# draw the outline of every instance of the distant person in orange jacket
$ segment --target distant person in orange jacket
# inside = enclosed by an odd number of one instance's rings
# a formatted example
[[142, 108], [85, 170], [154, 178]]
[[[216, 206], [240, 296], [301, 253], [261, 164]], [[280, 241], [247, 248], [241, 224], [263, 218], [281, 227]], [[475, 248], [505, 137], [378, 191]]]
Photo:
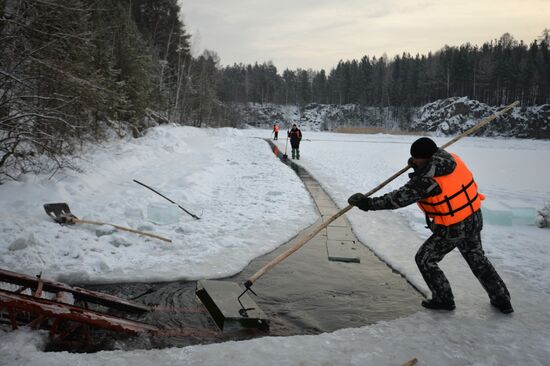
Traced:
[[278, 140], [279, 126], [278, 122], [277, 124], [276, 122], [273, 126], [274, 140]]
[[295, 159], [300, 159], [300, 154], [299, 147], [302, 136], [301, 130], [298, 128], [296, 124], [293, 124], [291, 130], [287, 133], [291, 143], [292, 151], [292, 158]]
[[458, 249], [474, 274], [488, 294], [492, 305], [506, 315], [513, 312], [509, 293], [505, 284], [485, 254], [482, 246], [480, 234], [483, 225], [481, 209], [481, 201], [484, 197], [477, 189], [477, 185], [471, 172], [459, 157], [438, 147], [433, 140], [423, 136], [411, 145], [409, 163], [415, 171], [409, 175], [410, 179], [403, 187], [379, 197], [369, 198], [359, 192], [349, 197], [348, 203], [365, 211], [392, 209], [404, 207], [416, 202], [425, 215], [428, 227], [433, 233], [420, 248], [416, 254], [415, 260], [420, 271], [432, 294], [432, 299], [421, 301], [425, 308], [450, 311], [456, 308], [450, 284], [438, 264], [454, 247]]

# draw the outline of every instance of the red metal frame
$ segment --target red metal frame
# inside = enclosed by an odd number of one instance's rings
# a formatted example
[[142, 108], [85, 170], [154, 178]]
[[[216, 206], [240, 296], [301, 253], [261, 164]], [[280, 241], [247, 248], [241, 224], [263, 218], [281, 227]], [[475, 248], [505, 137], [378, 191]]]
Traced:
[[[9, 323], [13, 329], [17, 329], [20, 325], [25, 325], [35, 329], [42, 327], [49, 329], [50, 338], [54, 341], [62, 341], [77, 331], [83, 334], [85, 343], [89, 345], [90, 335], [90, 328], [98, 328], [111, 331], [135, 334], [146, 333], [159, 333], [159, 327], [148, 324], [98, 312], [88, 309], [88, 302], [119, 310], [137, 313], [141, 313], [152, 310], [149, 306], [136, 303], [110, 295], [67, 285], [63, 283], [42, 279], [40, 275], [34, 277], [0, 269], [0, 282], [5, 282], [20, 286], [16, 291], [9, 291], [0, 289], [0, 314], [4, 308], [7, 312]], [[83, 303], [83, 307], [64, 303], [63, 299], [65, 293], [70, 293], [76, 301]], [[53, 293], [55, 298], [51, 300], [41, 297], [44, 292]], [[32, 295], [21, 294], [27, 289], [31, 290]]]
[[[31, 329], [44, 328], [48, 329], [51, 341], [62, 341], [66, 344], [68, 336], [79, 334], [84, 336], [77, 338], [88, 345], [91, 337], [90, 328], [96, 328], [116, 332], [131, 334], [141, 334], [145, 333], [157, 336], [179, 336], [220, 337], [220, 332], [204, 329], [162, 329], [156, 326], [88, 309], [88, 302], [123, 311], [142, 313], [146, 311], [193, 312], [204, 312], [204, 309], [152, 307], [133, 302], [110, 295], [67, 285], [63, 283], [42, 279], [40, 275], [35, 277], [0, 269], [0, 282], [5, 282], [20, 286], [16, 291], [0, 290], [0, 315], [5, 309], [11, 329], [16, 329], [21, 325], [29, 326]], [[64, 293], [70, 293], [82, 306], [73, 305], [63, 302]], [[44, 292], [55, 294], [52, 299], [41, 298]], [[21, 294], [26, 290], [31, 290], [32, 295]]]
[[64, 292], [71, 293], [76, 300], [93, 303], [123, 311], [129, 312], [142, 313], [150, 311], [150, 307], [143, 304], [136, 303], [107, 294], [70, 286], [66, 284], [54, 281], [42, 279], [40, 275], [35, 277], [0, 269], [0, 282], [6, 282], [33, 289], [40, 294], [42, 291], [54, 293]]

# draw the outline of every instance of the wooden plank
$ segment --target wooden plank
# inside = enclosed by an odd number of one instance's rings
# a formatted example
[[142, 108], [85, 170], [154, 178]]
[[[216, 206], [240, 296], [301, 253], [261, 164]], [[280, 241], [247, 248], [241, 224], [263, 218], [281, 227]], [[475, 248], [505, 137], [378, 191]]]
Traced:
[[[341, 217], [331, 222], [328, 227], [349, 227], [349, 223], [347, 221], [345, 217]], [[328, 215], [323, 215], [322, 218], [323, 222], [326, 222], [332, 216]]]
[[357, 239], [349, 227], [340, 227], [328, 226], [327, 229], [327, 234], [328, 240], [337, 240], [352, 241]]
[[322, 206], [318, 206], [319, 212], [320, 212], [322, 216], [332, 216], [338, 212], [338, 208], [336, 206], [328, 207]]
[[360, 263], [360, 258], [355, 241], [331, 240], [327, 240], [327, 249], [328, 259], [331, 261], [335, 261], [356, 263]]

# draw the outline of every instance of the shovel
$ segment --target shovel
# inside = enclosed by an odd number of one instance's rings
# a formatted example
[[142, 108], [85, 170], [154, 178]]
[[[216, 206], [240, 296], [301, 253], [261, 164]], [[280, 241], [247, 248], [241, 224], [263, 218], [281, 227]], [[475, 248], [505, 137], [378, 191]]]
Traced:
[[288, 141], [289, 139], [288, 137], [286, 138], [285, 151], [283, 155], [283, 159], [285, 159], [285, 161], [288, 157], [287, 152]]
[[49, 204], [44, 204], [44, 208], [47, 214], [54, 219], [54, 221], [60, 224], [82, 224], [105, 225], [109, 225], [117, 229], [138, 234], [154, 238], [168, 242], [172, 242], [172, 240], [153, 234], [144, 232], [129, 228], [124, 227], [117, 225], [97, 221], [83, 220], [79, 219], [73, 214], [71, 212], [67, 203], [47, 203]]

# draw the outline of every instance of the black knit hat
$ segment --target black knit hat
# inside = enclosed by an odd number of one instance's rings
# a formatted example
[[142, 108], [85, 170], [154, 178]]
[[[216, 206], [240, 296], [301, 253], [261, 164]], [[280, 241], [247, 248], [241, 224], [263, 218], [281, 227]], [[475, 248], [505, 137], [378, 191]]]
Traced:
[[429, 159], [436, 151], [437, 153], [438, 148], [434, 141], [427, 137], [423, 137], [418, 139], [412, 144], [410, 149], [410, 153], [413, 158], [424, 159]]

